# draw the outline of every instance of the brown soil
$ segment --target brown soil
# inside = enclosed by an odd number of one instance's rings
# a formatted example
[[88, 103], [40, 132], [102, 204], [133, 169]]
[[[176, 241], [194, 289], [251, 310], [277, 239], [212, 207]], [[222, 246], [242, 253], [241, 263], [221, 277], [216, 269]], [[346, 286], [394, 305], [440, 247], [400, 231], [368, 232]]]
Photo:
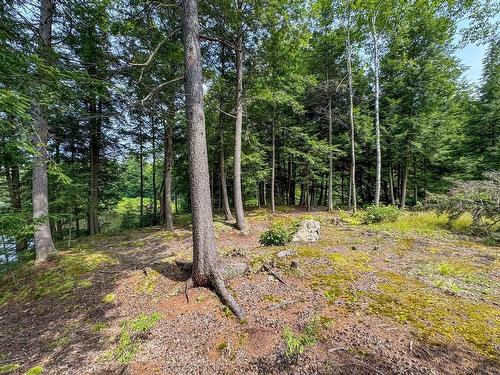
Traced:
[[[325, 257], [329, 254], [351, 254], [353, 250], [370, 254], [370, 269], [361, 270], [351, 286], [354, 290], [369, 293], [374, 291], [381, 280], [380, 272], [394, 272], [419, 278], [427, 283], [426, 275], [416, 272], [423, 261], [422, 249], [432, 246], [443, 246], [459, 257], [467, 253], [486, 265], [498, 258], [448, 240], [438, 241], [417, 236], [401, 251], [396, 235], [337, 225], [330, 222], [322, 223], [322, 240], [316, 245], [326, 256], [298, 256], [276, 260], [274, 269], [287, 283], [282, 283], [266, 272], [255, 272], [229, 281], [228, 285], [246, 312], [246, 318], [242, 323], [226, 312], [212, 291], [205, 289], [190, 289], [188, 304], [184, 292], [184, 284], [189, 276], [175, 265], [174, 259], [189, 259], [191, 250], [190, 231], [180, 229], [170, 238], [160, 227], [130, 232], [125, 235], [103, 236], [80, 240], [117, 259], [118, 264], [102, 266], [86, 277], [92, 282], [90, 287], [76, 287], [72, 293], [64, 298], [53, 296], [21, 301], [12, 301], [0, 307], [0, 364], [20, 363], [17, 373], [24, 373], [33, 366], [42, 366], [47, 374], [479, 374], [498, 374], [498, 358], [487, 357], [465, 341], [427, 340], [410, 324], [401, 324], [386, 316], [369, 313], [367, 309], [368, 302], [362, 297], [353, 304], [344, 298], [329, 300], [322, 289], [314, 286], [314, 275], [336, 272]], [[259, 234], [270, 225], [267, 217], [249, 217], [250, 233], [242, 236], [229, 226], [218, 231], [218, 244], [223, 256], [254, 263], [259, 259], [280, 250], [299, 247], [292, 245], [279, 248], [265, 248], [259, 245]], [[122, 321], [132, 319], [141, 313], [150, 314], [157, 311], [162, 317], [150, 332], [140, 336], [138, 351], [129, 364], [118, 363], [113, 357], [119, 338]], [[328, 322], [321, 330], [314, 345], [307, 346], [302, 354], [292, 358], [286, 357], [283, 333], [285, 326], [299, 333], [314, 317], [321, 317]], [[470, 287], [463, 297], [471, 301], [481, 300], [481, 292]], [[148, 288], [143, 288], [147, 268], [159, 272]], [[103, 297], [111, 293], [116, 296], [112, 303], [103, 303]], [[296, 259], [300, 267], [296, 271], [289, 267], [290, 259]], [[498, 282], [498, 270], [489, 274], [494, 282]], [[282, 217], [300, 217], [301, 213], [290, 213]], [[103, 329], [95, 330], [96, 324], [101, 324]]]

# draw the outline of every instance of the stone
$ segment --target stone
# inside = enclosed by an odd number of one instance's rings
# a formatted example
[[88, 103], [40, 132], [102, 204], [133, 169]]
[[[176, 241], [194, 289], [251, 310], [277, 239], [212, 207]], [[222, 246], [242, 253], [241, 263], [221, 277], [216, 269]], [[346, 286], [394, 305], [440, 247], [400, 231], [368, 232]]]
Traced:
[[292, 238], [292, 242], [315, 242], [319, 240], [320, 234], [320, 223], [315, 220], [303, 220], [300, 224], [298, 230]]
[[279, 251], [276, 255], [276, 257], [280, 258], [284, 258], [289, 256], [293, 256], [297, 255], [297, 253], [296, 251], [292, 249], [287, 249], [289, 250], [285, 250]]
[[293, 260], [290, 265], [291, 268], [293, 269], [297, 269], [299, 268], [299, 264], [298, 261], [294, 260]]

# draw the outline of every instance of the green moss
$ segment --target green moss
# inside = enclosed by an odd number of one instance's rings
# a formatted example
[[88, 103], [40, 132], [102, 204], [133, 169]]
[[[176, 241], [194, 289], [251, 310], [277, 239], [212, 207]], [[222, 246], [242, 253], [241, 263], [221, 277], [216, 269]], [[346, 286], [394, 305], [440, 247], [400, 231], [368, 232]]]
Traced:
[[282, 301], [282, 299], [276, 296], [269, 294], [267, 294], [262, 297], [262, 300], [267, 302], [278, 303]]
[[110, 293], [110, 294], [105, 295], [102, 300], [102, 302], [108, 304], [114, 302], [116, 298], [116, 295], [114, 293]]
[[161, 318], [160, 314], [155, 312], [149, 315], [141, 314], [136, 318], [132, 320], [128, 320], [121, 323], [121, 329], [119, 337], [118, 345], [114, 352], [114, 357], [119, 363], [126, 364], [133, 360], [134, 357], [140, 348], [141, 336], [151, 331], [156, 325]]
[[43, 373], [44, 369], [42, 366], [35, 366], [26, 372], [25, 375], [38, 375], [42, 373]]
[[155, 288], [156, 288], [157, 281], [160, 275], [158, 271], [150, 269], [147, 273], [142, 279], [139, 284], [138, 289], [139, 292], [147, 294], [151, 294], [153, 293]]
[[10, 364], [0, 365], [0, 374], [6, 374], [14, 371], [20, 367], [22, 365], [15, 363], [17, 364]]
[[369, 306], [369, 312], [387, 316], [401, 323], [410, 323], [415, 327], [422, 337], [432, 341], [438, 341], [443, 340], [453, 342], [463, 339], [475, 346], [482, 354], [492, 357], [497, 356], [496, 349], [500, 343], [500, 309], [484, 303], [473, 303], [457, 297], [437, 293], [420, 281], [397, 274], [391, 273], [383, 274], [387, 280], [378, 286], [380, 292], [371, 294], [372, 301]]
[[79, 287], [88, 287], [92, 284], [91, 280], [84, 277], [88, 274], [104, 264], [112, 264], [116, 262], [113, 258], [106, 254], [98, 252], [89, 252], [78, 248], [76, 251], [66, 252], [56, 257], [48, 267], [36, 267], [32, 261], [23, 265], [23, 266], [2, 275], [0, 279], [0, 305], [12, 300], [25, 300], [42, 298], [46, 296], [56, 296], [63, 297], [68, 295], [75, 289]]
[[100, 332], [108, 328], [110, 326], [107, 323], [103, 322], [98, 322], [92, 325], [92, 331], [96, 332]]

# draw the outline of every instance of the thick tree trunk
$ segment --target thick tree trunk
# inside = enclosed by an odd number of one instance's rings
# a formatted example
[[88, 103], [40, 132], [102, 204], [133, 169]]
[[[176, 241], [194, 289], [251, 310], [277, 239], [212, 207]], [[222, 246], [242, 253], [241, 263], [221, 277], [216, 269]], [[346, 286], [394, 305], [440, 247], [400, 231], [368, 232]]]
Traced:
[[236, 110], [235, 133], [234, 164], [234, 182], [233, 180], [234, 189], [233, 193], [236, 222], [236, 228], [242, 231], [245, 230], [245, 222], [241, 181], [241, 167], [242, 131], [243, 109], [243, 35], [241, 29], [238, 36], [236, 55]]
[[375, 85], [375, 122], [376, 144], [376, 177], [375, 194], [374, 203], [378, 206], [380, 202], [381, 172], [381, 155], [380, 132], [379, 104], [380, 93], [379, 82], [379, 72], [380, 74], [379, 63], [378, 38], [375, 26], [375, 17], [373, 17], [372, 22], [372, 35], [374, 47], [373, 65]]
[[[34, 131], [33, 138], [33, 143], [35, 150], [33, 158], [32, 193], [33, 219], [35, 223], [34, 236], [37, 263], [46, 261], [48, 256], [56, 251], [52, 238], [49, 221], [48, 186], [47, 166], [48, 156], [47, 148], [48, 134], [48, 123], [43, 109], [38, 103], [34, 103], [32, 107], [33, 127]], [[52, 41], [52, 20], [55, 9], [55, 2], [52, 0], [41, 0], [40, 5], [40, 12], [39, 35], [41, 41], [40, 46], [44, 54], [49, 54]]]
[[169, 110], [171, 114], [172, 122], [164, 121], [164, 126], [164, 195], [163, 199], [164, 203], [164, 212], [165, 226], [167, 230], [172, 231], [173, 229], [173, 217], [171, 199], [172, 174], [173, 160], [173, 123], [175, 116], [175, 110], [173, 100], [171, 101]]
[[405, 209], [406, 200], [407, 190], [408, 170], [409, 172], [408, 163], [405, 163], [404, 168], [403, 166], [404, 170], [402, 181], [401, 194], [401, 209]]
[[203, 82], [200, 47], [198, 38], [199, 32], [197, 0], [183, 0], [184, 13], [183, 18], [183, 37], [184, 45], [186, 110], [187, 120], [187, 129], [189, 156], [189, 167], [193, 231], [193, 256], [192, 279], [194, 286], [212, 286], [226, 305], [239, 317], [243, 316], [243, 311], [226, 288], [222, 277], [216, 249], [212, 212], [210, 201], [209, 178], [203, 95]]
[[357, 209], [356, 186], [356, 175], [355, 173], [356, 169], [355, 146], [355, 133], [354, 120], [353, 97], [353, 89], [352, 68], [351, 64], [352, 56], [352, 48], [350, 39], [351, 17], [349, 10], [349, 17], [347, 33], [347, 63], [348, 77], [349, 93], [350, 125], [351, 135], [350, 139], [351, 147], [351, 158], [350, 181], [350, 193], [349, 208], [352, 208], [355, 213]]

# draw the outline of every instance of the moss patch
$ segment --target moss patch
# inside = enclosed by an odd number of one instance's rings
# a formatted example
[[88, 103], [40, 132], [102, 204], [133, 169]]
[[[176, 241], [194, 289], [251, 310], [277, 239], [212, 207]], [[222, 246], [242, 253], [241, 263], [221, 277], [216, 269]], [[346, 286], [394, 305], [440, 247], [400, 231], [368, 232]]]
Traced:
[[26, 372], [25, 375], [38, 375], [43, 373], [44, 369], [42, 366], [35, 366]]
[[15, 363], [17, 364], [10, 364], [0, 365], [0, 374], [7, 374], [14, 371], [20, 367], [22, 365]]
[[105, 295], [102, 300], [103, 303], [109, 304], [114, 302], [116, 298], [116, 295], [114, 293], [110, 293], [106, 295]]
[[88, 274], [99, 267], [104, 264], [113, 264], [117, 261], [106, 254], [98, 252], [90, 252], [78, 248], [77, 251], [70, 251], [62, 253], [58, 256], [46, 266], [40, 267], [35, 267], [34, 262], [30, 262], [1, 276], [0, 281], [0, 306], [12, 300], [23, 300], [36, 299], [48, 296], [54, 296], [63, 297], [68, 295], [75, 289], [79, 287], [88, 287], [92, 285], [91, 280], [85, 277]]
[[492, 357], [497, 356], [496, 349], [500, 343], [500, 309], [494, 307], [484, 303], [473, 303], [454, 296], [443, 295], [435, 292], [422, 282], [393, 273], [385, 273], [384, 277], [388, 280], [378, 285], [379, 292], [371, 295], [372, 300], [367, 311], [374, 313], [381, 314], [396, 320], [401, 323], [411, 323], [423, 338], [433, 341], [455, 342], [462, 339], [474, 345], [482, 354]]
[[147, 275], [146, 273], [140, 282], [139, 281], [138, 291], [142, 293], [151, 294], [153, 293], [160, 275], [158, 271], [150, 269], [148, 269]]

